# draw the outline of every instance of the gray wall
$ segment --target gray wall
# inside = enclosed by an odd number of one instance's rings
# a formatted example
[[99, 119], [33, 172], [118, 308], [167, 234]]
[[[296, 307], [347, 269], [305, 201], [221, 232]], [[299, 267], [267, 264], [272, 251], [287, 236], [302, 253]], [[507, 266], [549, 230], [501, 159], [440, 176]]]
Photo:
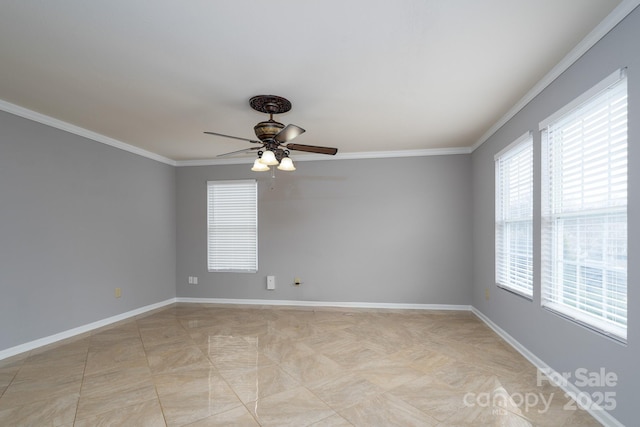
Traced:
[[[5, 349], [148, 305], [175, 297], [175, 169], [170, 166], [0, 111], [0, 349]], [[115, 287], [122, 287], [122, 298], [114, 298]]]
[[[578, 367], [597, 372], [602, 366], [620, 376], [618, 387], [610, 389], [616, 393], [617, 407], [612, 413], [618, 420], [628, 425], [637, 425], [637, 385], [640, 381], [638, 362], [640, 358], [640, 290], [637, 285], [640, 280], [640, 143], [640, 50], [637, 43], [640, 38], [640, 10], [637, 9], [505, 125], [472, 155], [474, 258], [473, 279], [473, 305], [558, 372], [574, 372]], [[617, 69], [628, 66], [629, 110], [628, 136], [629, 140], [628, 235], [629, 242], [628, 263], [628, 306], [629, 312], [628, 345], [621, 345], [563, 319], [541, 308], [540, 303], [540, 187], [535, 187], [534, 208], [534, 301], [530, 302], [497, 288], [494, 283], [494, 154], [528, 130], [534, 130], [534, 182], [540, 183], [540, 137], [538, 123]], [[484, 298], [485, 288], [490, 288], [490, 300]], [[588, 391], [604, 391], [609, 389], [597, 388]]]
[[[451, 155], [445, 156], [382, 159], [297, 162], [298, 171], [291, 173], [277, 171], [273, 183], [269, 173], [251, 173], [249, 164], [220, 166], [180, 167], [177, 171], [177, 296], [182, 297], [202, 297], [357, 302], [436, 304], [471, 304], [471, 234], [470, 155]], [[240, 179], [259, 177], [259, 270], [257, 274], [239, 273], [208, 273], [206, 263], [206, 180]], [[266, 275], [276, 275], [276, 291], [267, 291], [265, 282]], [[199, 276], [199, 285], [188, 285], [188, 276]], [[299, 288], [291, 284], [297, 275], [305, 282]]]

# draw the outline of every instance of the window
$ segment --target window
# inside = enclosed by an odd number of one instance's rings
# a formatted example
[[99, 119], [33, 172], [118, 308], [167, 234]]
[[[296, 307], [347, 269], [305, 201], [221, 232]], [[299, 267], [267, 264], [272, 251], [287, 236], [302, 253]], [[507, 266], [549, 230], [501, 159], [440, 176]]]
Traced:
[[620, 340], [626, 341], [627, 311], [627, 83], [623, 69], [610, 76], [577, 100], [539, 125], [543, 132], [542, 209], [542, 301], [543, 306], [584, 325]]
[[253, 180], [237, 180], [235, 181], [213, 181], [207, 182], [208, 234], [208, 271], [247, 272], [257, 272], [257, 182]]
[[529, 131], [495, 156], [496, 186], [495, 259], [496, 264], [495, 268], [496, 280], [497, 285], [531, 299], [533, 287], [532, 281], [533, 260], [532, 237], [533, 193], [533, 140]]

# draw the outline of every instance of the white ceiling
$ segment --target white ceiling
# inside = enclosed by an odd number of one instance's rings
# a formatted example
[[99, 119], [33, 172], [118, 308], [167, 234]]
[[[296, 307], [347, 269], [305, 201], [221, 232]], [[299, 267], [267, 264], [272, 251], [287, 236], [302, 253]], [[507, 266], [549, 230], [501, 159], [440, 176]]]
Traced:
[[268, 117], [249, 108], [248, 99], [257, 94], [276, 94], [290, 99], [293, 110], [274, 118], [306, 128], [307, 132], [296, 139], [296, 143], [339, 147], [339, 153], [364, 153], [386, 151], [441, 149], [476, 146], [501, 120], [617, 6], [630, 2], [615, 0], [270, 0], [121, 0], [99, 1], [73, 0], [1, 0], [0, 5], [0, 98], [6, 111], [19, 107], [173, 160], [211, 159], [219, 154], [244, 148], [250, 144], [201, 133], [211, 131], [254, 139], [253, 126]]

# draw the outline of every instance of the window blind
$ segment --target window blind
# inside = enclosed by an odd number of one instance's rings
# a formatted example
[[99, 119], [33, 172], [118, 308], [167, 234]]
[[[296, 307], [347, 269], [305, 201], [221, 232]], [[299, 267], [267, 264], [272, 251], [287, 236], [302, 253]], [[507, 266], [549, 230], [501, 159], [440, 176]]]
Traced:
[[542, 238], [542, 304], [547, 308], [617, 339], [626, 340], [627, 312], [627, 84], [623, 71], [614, 82], [582, 104], [548, 122], [543, 129]]
[[253, 180], [238, 180], [236, 181], [213, 181], [207, 182], [208, 235], [208, 271], [247, 272], [257, 272], [257, 182]]
[[495, 268], [496, 284], [531, 299], [533, 291], [533, 260], [532, 227], [533, 205], [533, 147], [532, 134], [528, 132], [495, 156], [496, 187], [495, 256]]

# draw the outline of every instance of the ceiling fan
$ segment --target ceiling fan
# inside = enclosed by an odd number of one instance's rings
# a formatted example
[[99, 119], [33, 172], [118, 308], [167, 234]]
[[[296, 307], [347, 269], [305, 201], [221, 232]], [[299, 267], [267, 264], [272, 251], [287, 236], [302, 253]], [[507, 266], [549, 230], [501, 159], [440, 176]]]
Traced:
[[269, 114], [269, 120], [263, 121], [253, 127], [258, 140], [254, 140], [245, 138], [227, 135], [215, 132], [203, 132], [208, 134], [245, 141], [260, 145], [219, 155], [218, 157], [257, 151], [258, 156], [252, 168], [253, 171], [268, 171], [270, 166], [278, 165], [278, 169], [288, 171], [296, 170], [289, 156], [291, 150], [322, 154], [334, 155], [338, 152], [336, 148], [298, 144], [290, 142], [306, 130], [293, 124], [285, 125], [272, 119], [273, 115], [284, 113], [290, 110], [292, 106], [290, 101], [282, 97], [273, 95], [259, 95], [252, 97], [249, 101], [250, 106], [257, 111]]

